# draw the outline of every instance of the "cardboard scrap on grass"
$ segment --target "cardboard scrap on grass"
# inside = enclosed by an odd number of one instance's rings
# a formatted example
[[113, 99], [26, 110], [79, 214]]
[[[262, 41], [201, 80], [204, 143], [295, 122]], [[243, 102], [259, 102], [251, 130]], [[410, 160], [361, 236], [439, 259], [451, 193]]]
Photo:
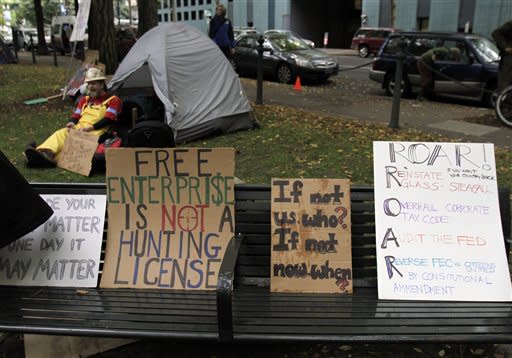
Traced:
[[351, 219], [350, 210], [350, 181], [346, 179], [277, 179], [272, 179], [271, 196], [271, 291], [276, 292], [341, 293], [352, 293]]
[[512, 301], [512, 289], [500, 218], [494, 150], [493, 144], [474, 143], [374, 142], [374, 166], [377, 266], [379, 299], [471, 301]]
[[173, 289], [196, 289], [211, 290], [216, 289], [219, 270], [226, 248], [234, 233], [234, 148], [201, 149], [197, 148], [163, 149], [137, 148], [118, 148], [106, 150], [106, 174], [109, 223], [106, 253], [101, 282], [101, 287], [119, 287]]
[[55, 212], [44, 224], [40, 225], [37, 229], [0, 249], [0, 285], [57, 286], [80, 287], [96, 287], [100, 263], [100, 258], [105, 216], [106, 202], [106, 195], [55, 195], [43, 194], [42, 197]]
[[79, 130], [71, 129], [65, 142], [63, 149], [60, 154], [58, 160], [57, 165], [62, 168], [85, 176], [89, 176], [92, 166], [92, 161], [98, 145], [98, 137], [96, 136]]

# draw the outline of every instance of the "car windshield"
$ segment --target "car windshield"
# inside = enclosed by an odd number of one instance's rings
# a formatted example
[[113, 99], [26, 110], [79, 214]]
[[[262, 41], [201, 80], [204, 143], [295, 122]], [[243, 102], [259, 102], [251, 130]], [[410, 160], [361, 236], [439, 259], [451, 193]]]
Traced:
[[482, 58], [486, 62], [494, 62], [499, 61], [499, 52], [497, 48], [494, 43], [489, 40], [485, 38], [470, 38], [469, 40], [473, 45], [473, 46], [476, 51]]
[[289, 51], [305, 49], [309, 49], [309, 46], [301, 39], [295, 36], [291, 35], [274, 35], [268, 38], [276, 48], [282, 51]]

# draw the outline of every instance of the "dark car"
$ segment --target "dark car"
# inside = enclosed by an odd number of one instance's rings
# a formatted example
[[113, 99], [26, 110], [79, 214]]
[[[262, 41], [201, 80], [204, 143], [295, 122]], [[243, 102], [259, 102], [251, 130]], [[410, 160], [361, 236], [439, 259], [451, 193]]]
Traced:
[[395, 31], [393, 28], [380, 28], [362, 27], [354, 34], [351, 45], [351, 48], [358, 51], [360, 57], [366, 58], [371, 54], [377, 54], [380, 48], [385, 41], [389, 34]]
[[434, 93], [438, 94], [474, 98], [491, 107], [496, 91], [499, 56], [499, 52], [493, 42], [484, 37], [471, 34], [457, 33], [403, 32], [391, 34], [379, 52], [370, 72], [370, 79], [379, 82], [388, 94], [392, 95], [395, 87], [394, 76], [397, 54], [400, 49], [405, 53], [404, 72], [401, 90], [404, 96], [410, 95], [412, 91], [420, 88], [420, 77], [417, 67], [417, 63], [421, 56], [430, 49], [444, 47], [448, 50], [458, 48], [457, 57], [434, 61], [433, 77], [435, 82]]
[[[334, 59], [323, 52], [311, 48], [301, 39], [293, 35], [286, 33], [263, 35], [265, 52], [263, 54], [263, 70], [264, 76], [275, 77], [280, 83], [290, 83], [298, 76], [307, 81], [325, 81], [330, 77], [338, 73], [339, 67], [337, 63]], [[241, 74], [249, 74], [253, 75], [257, 73], [257, 53], [258, 40], [261, 35], [253, 34], [245, 34], [238, 39], [233, 60], [236, 71]]]

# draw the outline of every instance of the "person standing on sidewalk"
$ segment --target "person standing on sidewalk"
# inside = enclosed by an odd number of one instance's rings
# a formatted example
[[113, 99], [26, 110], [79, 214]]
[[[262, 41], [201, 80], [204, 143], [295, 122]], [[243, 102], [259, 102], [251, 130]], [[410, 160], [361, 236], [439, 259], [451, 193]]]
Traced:
[[417, 68], [420, 75], [421, 89], [417, 100], [431, 100], [434, 95], [434, 79], [432, 70], [434, 66], [434, 62], [437, 60], [442, 60], [446, 59], [450, 56], [450, 52], [448, 48], [442, 46], [438, 46], [440, 47], [433, 48], [425, 52], [420, 58], [417, 63]]
[[216, 13], [210, 23], [209, 32], [209, 36], [219, 47], [226, 57], [226, 58], [230, 59], [234, 54], [235, 43], [232, 22], [226, 18], [226, 7], [222, 4], [218, 4], [216, 7]]
[[498, 48], [500, 51], [500, 55], [501, 57], [499, 65], [498, 82], [497, 90], [500, 92], [507, 86], [512, 83], [512, 20], [510, 20], [492, 32], [492, 37], [496, 43]]

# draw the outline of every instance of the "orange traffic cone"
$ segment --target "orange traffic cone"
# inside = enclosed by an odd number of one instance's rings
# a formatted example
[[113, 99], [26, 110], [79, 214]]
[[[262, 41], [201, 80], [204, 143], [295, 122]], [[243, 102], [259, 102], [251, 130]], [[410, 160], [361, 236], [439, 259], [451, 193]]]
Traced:
[[302, 90], [300, 77], [298, 76], [297, 75], [295, 83], [293, 89], [294, 87], [294, 90], [300, 91]]

